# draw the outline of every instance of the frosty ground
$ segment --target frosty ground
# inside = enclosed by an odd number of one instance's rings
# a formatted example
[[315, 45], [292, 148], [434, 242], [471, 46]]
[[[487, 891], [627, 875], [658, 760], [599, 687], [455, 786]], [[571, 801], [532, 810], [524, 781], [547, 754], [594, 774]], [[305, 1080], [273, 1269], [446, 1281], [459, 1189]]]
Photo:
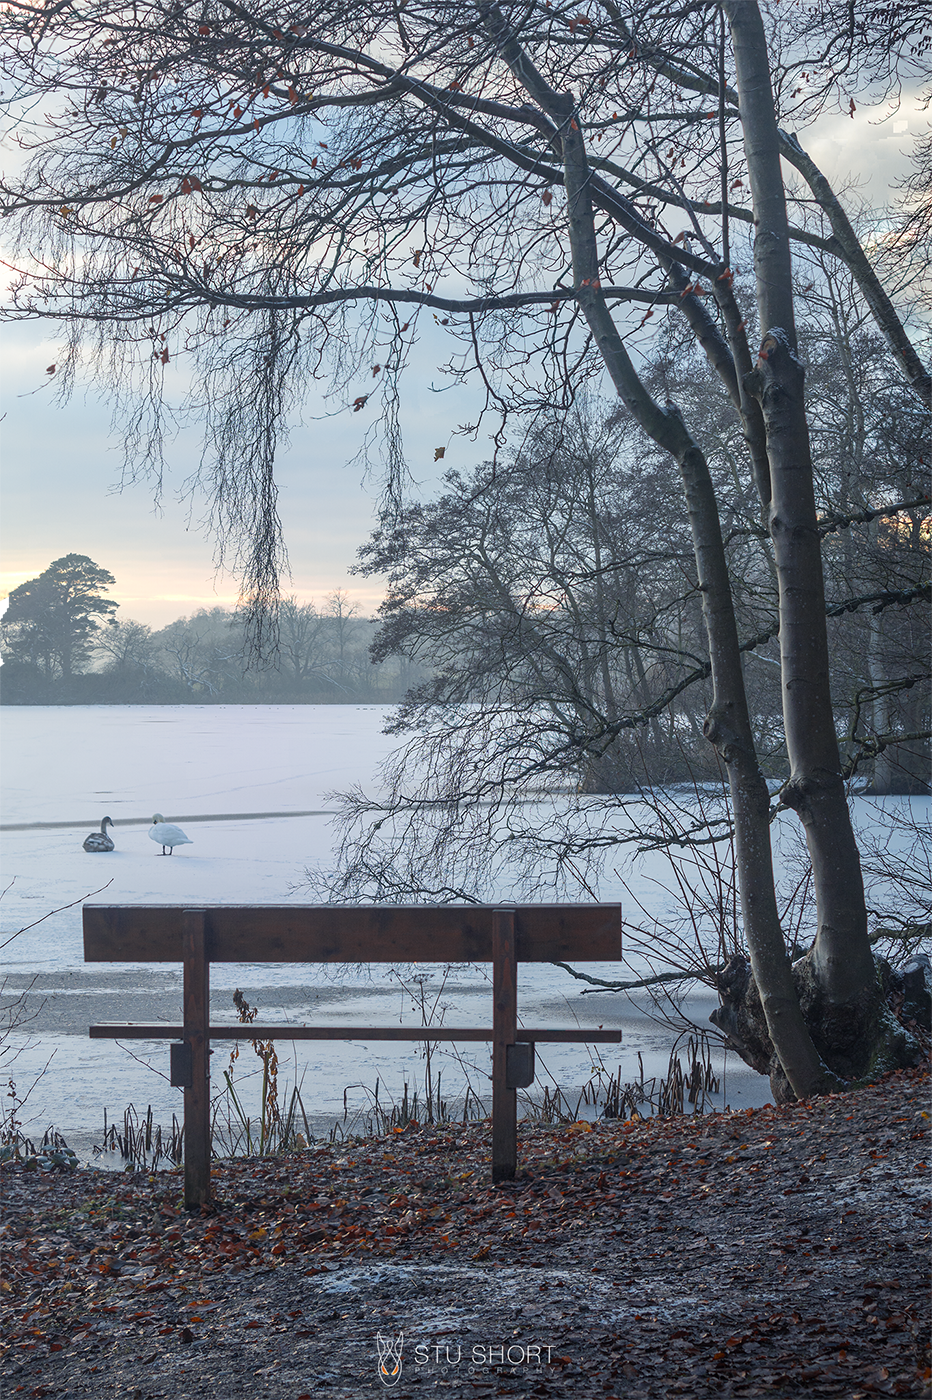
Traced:
[[397, 1397], [538, 1396], [545, 1400], [709, 1400], [719, 1396], [800, 1400], [810, 1397], [924, 1396], [929, 1390], [928, 1078], [910, 1070], [859, 1091], [789, 1106], [677, 1119], [519, 1129], [519, 1178], [491, 1187], [488, 1124], [422, 1129], [285, 1158], [216, 1164], [214, 1206], [186, 1215], [176, 1174], [121, 1176], [86, 1169], [62, 1176], [0, 1167], [6, 1222], [6, 1263], [0, 1305], [8, 1394], [78, 1400], [109, 1394], [140, 1400], [308, 1400], [321, 1394], [341, 1400], [386, 1393], [378, 1375], [380, 1335], [402, 1352]]

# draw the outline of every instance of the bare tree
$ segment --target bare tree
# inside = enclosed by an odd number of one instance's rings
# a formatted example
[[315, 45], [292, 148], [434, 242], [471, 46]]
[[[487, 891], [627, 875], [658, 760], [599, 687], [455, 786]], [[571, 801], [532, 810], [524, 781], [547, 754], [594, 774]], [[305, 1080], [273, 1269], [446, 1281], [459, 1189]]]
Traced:
[[118, 621], [99, 634], [93, 649], [98, 657], [107, 659], [105, 664], [117, 670], [135, 667], [145, 670], [154, 669], [157, 665], [156, 649], [153, 642], [151, 627], [128, 619], [124, 621]]
[[278, 653], [281, 669], [293, 684], [297, 692], [319, 676], [322, 668], [321, 635], [324, 623], [314, 603], [299, 604], [293, 595], [282, 600], [279, 611], [279, 642]]
[[335, 684], [345, 692], [349, 678], [349, 650], [359, 631], [359, 607], [352, 602], [345, 590], [337, 589], [328, 595], [326, 601], [326, 615], [332, 650], [331, 675]]
[[[693, 772], [716, 773], [712, 752], [702, 734], [708, 672], [690, 542], [667, 461], [633, 440], [627, 417], [578, 402], [569, 414], [549, 415], [536, 422], [520, 445], [470, 473], [448, 472], [439, 498], [386, 512], [386, 521], [360, 553], [362, 572], [388, 576], [389, 585], [373, 656], [380, 661], [395, 653], [424, 661], [430, 674], [413, 692], [395, 728], [418, 727], [420, 707], [470, 704], [497, 707], [503, 715], [516, 706], [536, 705], [549, 735], [551, 773], [584, 792], [632, 792], [645, 781], [675, 781]], [[631, 454], [642, 449], [638, 469], [632, 470]]]
[[[157, 1], [132, 14], [102, 2], [80, 12], [15, 4], [5, 13], [11, 104], [54, 102], [23, 177], [5, 187], [4, 208], [18, 226], [21, 270], [12, 313], [64, 320], [72, 334], [55, 370], [68, 382], [85, 331], [127, 401], [130, 471], [158, 459], [165, 366], [182, 353], [196, 369], [190, 408], [206, 422], [206, 475], [221, 536], [232, 541], [258, 618], [274, 597], [281, 552], [272, 463], [290, 405], [326, 361], [331, 392], [360, 414], [381, 399], [387, 473], [396, 486], [404, 471], [397, 400], [419, 308], [450, 324], [452, 379], [476, 376], [503, 428], [514, 414], [572, 402], [582, 382], [605, 374], [638, 424], [677, 463], [687, 507], [714, 694], [705, 729], [729, 776], [744, 924], [768, 1031], [792, 1092], [803, 1095], [835, 1082], [819, 1053], [845, 1077], [863, 1072], [884, 1030], [829, 693], [824, 594], [790, 260], [791, 242], [823, 251], [847, 266], [913, 392], [928, 405], [930, 384], [903, 321], [832, 192], [795, 135], [781, 129], [765, 28], [755, 0], [723, 0], [722, 10], [605, 4], [598, 16], [536, 0], [520, 3], [317, 4], [294, 12], [223, 0], [205, 9]], [[814, 1043], [801, 1016], [773, 892], [767, 791], [755, 752], [718, 502], [704, 448], [677, 406], [657, 400], [639, 375], [632, 347], [651, 315], [675, 306], [714, 365], [741, 425], [779, 580], [784, 723], [792, 770], [785, 794], [806, 827], [819, 906], [819, 931], [806, 967]], [[739, 228], [753, 229], [760, 351], [755, 360], [734, 281]], [[833, 229], [830, 237], [808, 225], [806, 200], [789, 220], [780, 158], [794, 162]], [[825, 45], [819, 31], [819, 64], [849, 63], [852, 47]], [[898, 55], [888, 45], [882, 77], [897, 72]], [[749, 181], [751, 208], [733, 197]]]
[[189, 691], [210, 698], [217, 697], [228, 682], [238, 683], [246, 668], [246, 648], [241, 619], [222, 607], [200, 609], [189, 618], [181, 618], [169, 624], [152, 638], [159, 648], [163, 662], [170, 675], [182, 682]]

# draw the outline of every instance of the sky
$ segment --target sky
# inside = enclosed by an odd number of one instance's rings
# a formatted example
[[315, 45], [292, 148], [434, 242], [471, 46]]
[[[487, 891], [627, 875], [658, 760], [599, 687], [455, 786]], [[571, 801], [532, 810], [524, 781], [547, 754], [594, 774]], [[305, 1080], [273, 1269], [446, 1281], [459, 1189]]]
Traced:
[[[119, 615], [158, 627], [203, 607], [232, 606], [238, 597], [235, 578], [215, 568], [213, 544], [202, 526], [204, 500], [179, 500], [183, 485], [197, 459], [194, 433], [169, 445], [169, 470], [161, 507], [155, 509], [151, 485], [141, 481], [119, 489], [120, 450], [111, 429], [109, 408], [91, 382], [80, 386], [68, 404], [56, 405], [46, 367], [58, 359], [57, 343], [50, 327], [23, 323], [0, 327], [0, 401], [2, 444], [0, 479], [0, 598], [68, 552], [87, 555], [116, 578], [109, 595], [121, 606]], [[322, 417], [327, 408], [312, 391], [277, 463], [280, 504], [291, 568], [284, 590], [320, 606], [334, 589], [345, 589], [364, 615], [373, 615], [382, 596], [382, 583], [350, 575], [356, 552], [374, 525], [379, 483], [362, 481], [360, 468], [345, 465], [358, 451], [374, 405], [356, 415], [348, 408], [335, 417]], [[908, 172], [911, 141], [927, 124], [915, 100], [881, 123], [881, 109], [826, 117], [803, 143], [836, 187], [853, 176], [864, 199], [877, 208], [886, 202], [891, 183]], [[452, 435], [454, 426], [475, 416], [477, 399], [468, 389], [434, 392], [443, 382], [436, 368], [446, 356], [443, 333], [424, 318], [427, 328], [404, 384], [404, 429], [410, 471], [428, 490], [438, 479], [433, 450], [446, 447], [444, 466], [468, 469], [491, 454], [491, 445], [481, 437], [474, 443]]]
[[[182, 434], [167, 450], [169, 470], [159, 506], [154, 503], [152, 484], [143, 480], [120, 488], [121, 444], [111, 430], [110, 408], [92, 384], [81, 387], [66, 405], [54, 404], [46, 367], [57, 359], [56, 339], [33, 323], [3, 327], [1, 352], [3, 425], [0, 593], [4, 594], [69, 552], [87, 555], [117, 579], [107, 595], [120, 604], [120, 615], [158, 627], [202, 607], [233, 606], [238, 598], [236, 579], [214, 567], [214, 547], [204, 527], [204, 496], [183, 498], [185, 481], [197, 463], [199, 440], [194, 430]], [[362, 467], [345, 465], [358, 450], [372, 417], [346, 411], [332, 418], [321, 399], [310, 396], [277, 463], [279, 501], [291, 571], [284, 591], [321, 606], [332, 591], [344, 588], [364, 615], [373, 615], [383, 595], [382, 583], [349, 575], [357, 551], [374, 525], [379, 481], [364, 481]], [[416, 480], [437, 481], [433, 449], [449, 443], [453, 421], [445, 394], [431, 391], [441, 382], [435, 366], [444, 348], [427, 340], [420, 353], [420, 365], [406, 387], [406, 435], [410, 469]], [[480, 443], [470, 449], [476, 460], [489, 454]]]

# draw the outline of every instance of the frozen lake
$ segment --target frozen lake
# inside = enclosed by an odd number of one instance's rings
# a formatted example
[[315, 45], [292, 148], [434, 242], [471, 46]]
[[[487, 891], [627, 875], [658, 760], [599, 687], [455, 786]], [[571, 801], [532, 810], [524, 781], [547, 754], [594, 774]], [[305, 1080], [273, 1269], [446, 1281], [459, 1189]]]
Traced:
[[[11, 1035], [0, 1060], [4, 1083], [12, 1076], [21, 1095], [37, 1078], [20, 1117], [31, 1136], [53, 1123], [83, 1156], [98, 1138], [105, 1108], [112, 1121], [129, 1102], [166, 1122], [180, 1110], [181, 1091], [169, 1087], [167, 1043], [89, 1041], [86, 1028], [92, 1021], [134, 1019], [180, 1020], [181, 969], [165, 966], [96, 968], [83, 965], [81, 903], [281, 903], [306, 899], [299, 887], [305, 866], [328, 865], [334, 840], [327, 792], [358, 782], [371, 791], [377, 766], [394, 741], [381, 733], [388, 710], [380, 706], [6, 707], [2, 724], [3, 942], [24, 928], [2, 951], [7, 996], [28, 991], [29, 1030]], [[239, 986], [264, 1020], [419, 1024], [420, 1018], [392, 970], [363, 971], [337, 982], [320, 968], [216, 965], [211, 972], [212, 1020], [234, 1019], [231, 994]], [[285, 1077], [298, 1083], [317, 1132], [349, 1108], [362, 1108], [379, 1077], [383, 1101], [422, 1081], [423, 1065], [418, 1048], [359, 1040], [301, 1043], [292, 1055], [284, 1041], [279, 1046]], [[628, 1079], [665, 1073], [673, 1036], [637, 1003], [612, 993], [579, 996], [579, 983], [549, 965], [522, 971], [518, 1007], [529, 1024], [622, 1026], [624, 1045], [605, 1048], [606, 1068]], [[490, 989], [485, 969], [457, 969], [443, 987], [446, 1024], [491, 1024]], [[578, 1091], [597, 1063], [585, 1046], [540, 1047], [538, 1084]], [[468, 1080], [479, 1094], [486, 1092], [489, 1058], [483, 1047], [464, 1047], [466, 1063], [439, 1051], [445, 1095], [456, 1097]], [[730, 1056], [720, 1102], [744, 1107], [768, 1100], [768, 1084]], [[620, 881], [646, 902], [660, 898], [652, 860], [627, 861], [600, 896], [620, 899]], [[164, 858], [147, 834], [153, 811], [184, 826], [193, 843]], [[114, 821], [115, 852], [89, 857], [81, 843], [107, 813]], [[688, 1012], [697, 1023], [706, 1024], [715, 999], [702, 992], [689, 998]], [[443, 969], [419, 968], [435, 991], [442, 985]], [[622, 968], [586, 965], [587, 972], [618, 977]], [[240, 1056], [238, 1075], [252, 1057], [247, 1045]], [[226, 1050], [218, 1045], [214, 1063], [226, 1064]]]

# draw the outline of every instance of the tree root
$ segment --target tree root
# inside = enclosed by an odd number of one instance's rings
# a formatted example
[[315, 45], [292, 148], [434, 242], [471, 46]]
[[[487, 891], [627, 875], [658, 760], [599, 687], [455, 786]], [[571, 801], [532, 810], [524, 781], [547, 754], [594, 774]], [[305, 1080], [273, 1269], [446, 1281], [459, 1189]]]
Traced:
[[[898, 971], [875, 955], [877, 971], [877, 995], [861, 1005], [830, 1003], [820, 988], [806, 955], [793, 964], [793, 975], [803, 1012], [814, 1042], [826, 1066], [849, 1085], [863, 1084], [890, 1070], [915, 1066], [929, 1058], [932, 1023], [932, 966], [926, 954], [916, 954]], [[717, 980], [723, 1004], [709, 1017], [745, 1062], [757, 1072], [768, 1075], [776, 1103], [791, 1103], [795, 1097], [770, 1040], [761, 1002], [746, 956], [733, 955]]]

